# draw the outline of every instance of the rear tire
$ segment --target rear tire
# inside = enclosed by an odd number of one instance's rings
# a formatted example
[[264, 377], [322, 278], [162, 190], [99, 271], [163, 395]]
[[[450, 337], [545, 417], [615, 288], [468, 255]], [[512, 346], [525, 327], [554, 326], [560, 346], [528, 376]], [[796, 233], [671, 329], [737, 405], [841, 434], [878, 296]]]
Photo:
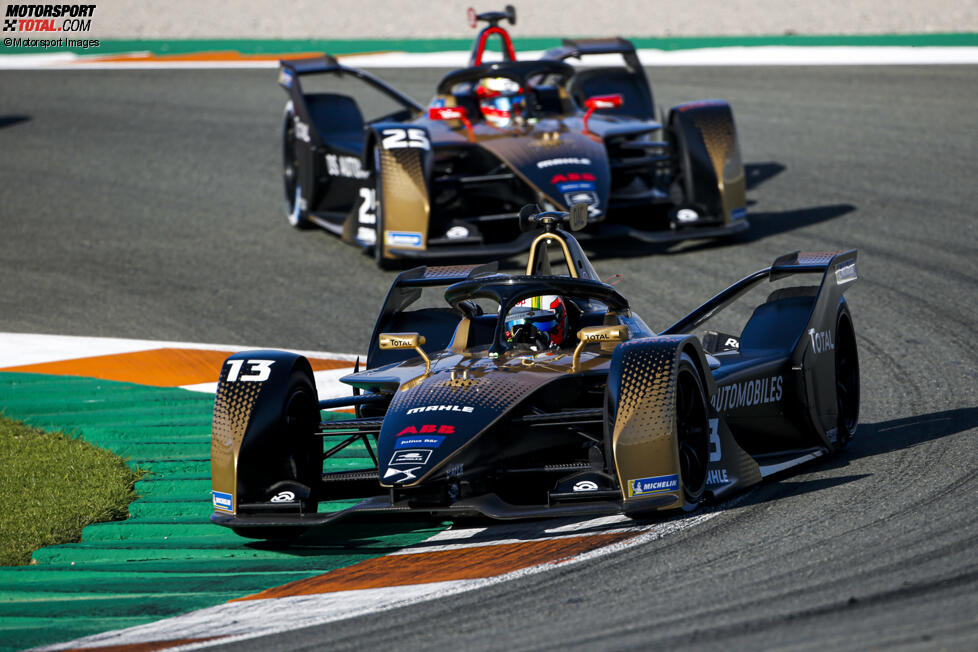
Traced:
[[691, 511], [697, 507], [705, 491], [709, 458], [709, 436], [710, 432], [706, 398], [699, 372], [688, 354], [681, 354], [676, 384], [676, 413], [677, 443], [680, 473], [683, 491], [684, 510]]
[[294, 125], [294, 108], [291, 100], [285, 106], [283, 125], [283, 176], [286, 204], [286, 214], [289, 224], [296, 228], [307, 229], [312, 226], [306, 216], [306, 212], [302, 208], [302, 190], [299, 173]]
[[835, 354], [836, 397], [838, 412], [837, 437], [837, 450], [844, 450], [855, 435], [858, 425], [860, 398], [860, 384], [857, 346], [849, 310], [843, 305], [840, 309], [837, 319], [836, 334], [837, 343]]

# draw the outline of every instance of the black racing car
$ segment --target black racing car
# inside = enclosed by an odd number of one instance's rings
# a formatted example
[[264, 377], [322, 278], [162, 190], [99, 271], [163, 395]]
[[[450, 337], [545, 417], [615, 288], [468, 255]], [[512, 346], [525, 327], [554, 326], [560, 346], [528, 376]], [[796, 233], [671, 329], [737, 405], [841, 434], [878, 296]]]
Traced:
[[[298, 227], [317, 225], [338, 235], [345, 241], [372, 250], [381, 266], [397, 258], [509, 255], [526, 250], [527, 239], [514, 236], [514, 215], [526, 203], [536, 203], [549, 210], [567, 210], [572, 203], [587, 203], [589, 227], [581, 237], [632, 236], [651, 243], [727, 235], [747, 229], [745, 179], [731, 107], [720, 99], [679, 104], [657, 120], [652, 90], [632, 44], [624, 39], [568, 40], [536, 61], [518, 61], [509, 35], [499, 22], [516, 20], [511, 6], [506, 12], [489, 12], [475, 17], [489, 24], [478, 35], [468, 67], [446, 74], [426, 108], [365, 71], [344, 66], [332, 57], [282, 61], [278, 81], [288, 94], [283, 130], [285, 196], [289, 222]], [[622, 65], [593, 68], [572, 67], [565, 60], [607, 54], [622, 56]], [[502, 40], [502, 62], [483, 63], [487, 39], [494, 36]], [[325, 92], [310, 91], [317, 83]]]
[[[354, 388], [351, 397], [318, 401], [310, 365], [303, 356], [279, 351], [247, 351], [230, 356], [222, 368], [215, 401], [212, 442], [213, 521], [247, 536], [274, 538], [351, 516], [421, 514], [452, 518], [480, 515], [500, 519], [615, 514], [640, 515], [659, 510], [693, 509], [704, 499], [722, 497], [771, 475], [843, 448], [857, 430], [860, 376], [853, 322], [843, 293], [856, 279], [856, 251], [788, 254], [727, 288], [661, 333], [654, 332], [614, 287], [600, 281], [573, 235], [558, 227], [569, 219], [566, 213], [527, 211], [520, 215], [533, 238], [525, 275], [499, 274], [492, 265], [414, 268], [397, 276], [377, 319], [364, 368], [341, 379]], [[321, 421], [321, 408], [355, 407], [356, 419]], [[356, 445], [374, 462], [351, 469], [347, 448]], [[585, 205], [574, 205], [572, 228], [583, 228], [588, 220]], [[567, 269], [560, 276], [551, 267], [549, 246]], [[432, 293], [444, 295], [442, 308], [424, 298]], [[362, 499], [341, 510], [335, 501]]]

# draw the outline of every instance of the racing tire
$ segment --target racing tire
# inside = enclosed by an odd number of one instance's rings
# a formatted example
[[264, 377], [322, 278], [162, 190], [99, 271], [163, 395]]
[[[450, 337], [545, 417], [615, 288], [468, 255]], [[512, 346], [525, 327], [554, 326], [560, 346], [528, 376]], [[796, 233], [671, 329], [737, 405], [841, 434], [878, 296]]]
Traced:
[[[239, 481], [249, 488], [249, 500], [259, 500], [278, 486], [288, 486], [301, 496], [301, 510], [306, 513], [315, 513], [318, 505], [315, 489], [321, 478], [322, 464], [322, 441], [314, 433], [320, 418], [317, 395], [311, 374], [305, 369], [294, 369], [290, 375], [283, 401], [278, 408], [268, 406], [277, 413], [270, 437], [251, 453], [252, 459], [258, 463], [245, 468], [239, 467]], [[263, 539], [287, 539], [299, 535], [304, 528], [296, 527], [240, 526], [231, 528], [243, 537]], [[296, 514], [295, 502], [282, 505], [282, 513]], [[278, 510], [265, 509], [262, 514], [275, 514]]]
[[676, 383], [676, 416], [677, 450], [684, 503], [683, 510], [690, 511], [696, 509], [702, 499], [706, 485], [709, 460], [709, 438], [710, 434], [708, 404], [699, 371], [688, 354], [684, 353], [680, 357]]
[[302, 192], [296, 148], [296, 140], [294, 130], [294, 108], [291, 99], [285, 106], [283, 122], [283, 176], [286, 204], [286, 216], [289, 224], [298, 229], [310, 229], [312, 225], [306, 216], [306, 212], [301, 208]]
[[857, 346], [850, 313], [844, 303], [840, 308], [837, 318], [836, 331], [837, 345], [835, 351], [835, 364], [836, 396], [838, 415], [836, 451], [844, 450], [852, 440], [858, 427], [860, 396], [860, 388]]

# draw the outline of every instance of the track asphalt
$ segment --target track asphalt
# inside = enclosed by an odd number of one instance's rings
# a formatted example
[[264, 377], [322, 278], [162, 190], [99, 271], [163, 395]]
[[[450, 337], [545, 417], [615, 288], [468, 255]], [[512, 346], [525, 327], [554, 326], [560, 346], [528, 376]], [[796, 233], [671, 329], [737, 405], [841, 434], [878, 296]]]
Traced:
[[[254, 649], [457, 647], [466, 649], [636, 647], [804, 649], [886, 647], [973, 649], [978, 641], [978, 481], [978, 357], [974, 345], [978, 251], [973, 203], [978, 67], [661, 69], [650, 71], [658, 104], [708, 97], [726, 97], [733, 105], [749, 179], [752, 230], [735, 242], [685, 245], [669, 249], [617, 244], [596, 250], [595, 267], [604, 275], [623, 274], [619, 288], [653, 327], [664, 327], [726, 285], [789, 251], [859, 247], [860, 282], [848, 293], [859, 341], [863, 388], [862, 426], [847, 454], [761, 486], [705, 524], [607, 557], [374, 616], [360, 617], [236, 645]], [[326, 351], [361, 352], [391, 277], [375, 268], [370, 258], [324, 233], [291, 231], [283, 217], [278, 130], [283, 97], [271, 71], [187, 71], [17, 72], [0, 72], [0, 224], [0, 332], [30, 332], [190, 341], [224, 341]], [[439, 70], [377, 71], [424, 101]]]

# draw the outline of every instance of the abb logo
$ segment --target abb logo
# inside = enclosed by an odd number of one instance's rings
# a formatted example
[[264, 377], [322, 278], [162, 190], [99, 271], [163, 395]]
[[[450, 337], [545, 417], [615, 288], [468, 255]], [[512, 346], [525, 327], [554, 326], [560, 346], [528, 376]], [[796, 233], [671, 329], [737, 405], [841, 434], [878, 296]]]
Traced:
[[456, 431], [453, 425], [443, 425], [427, 424], [419, 427], [413, 426], [409, 426], [400, 431], [397, 436], [400, 436], [408, 434], [429, 434], [433, 433], [442, 434], [452, 434]]
[[583, 173], [574, 173], [558, 174], [552, 177], [551, 183], [554, 184], [570, 181], [595, 181], [595, 174], [585, 172]]

